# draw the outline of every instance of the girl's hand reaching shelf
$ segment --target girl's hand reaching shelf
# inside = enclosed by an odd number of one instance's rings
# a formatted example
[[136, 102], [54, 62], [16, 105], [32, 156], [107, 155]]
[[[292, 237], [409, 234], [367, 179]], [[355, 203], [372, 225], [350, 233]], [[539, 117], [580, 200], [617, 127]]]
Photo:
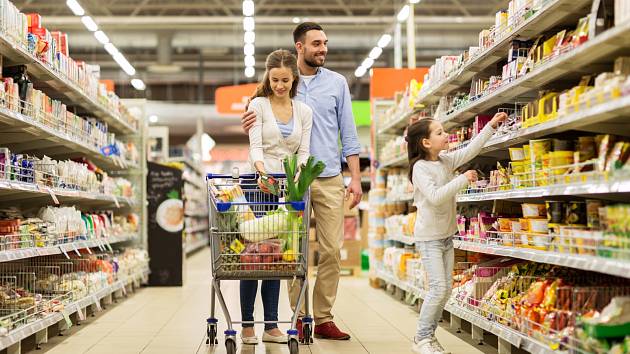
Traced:
[[508, 117], [508, 115], [504, 112], [497, 112], [492, 119], [489, 124], [493, 127], [491, 128], [497, 129], [500, 123], [503, 123]]

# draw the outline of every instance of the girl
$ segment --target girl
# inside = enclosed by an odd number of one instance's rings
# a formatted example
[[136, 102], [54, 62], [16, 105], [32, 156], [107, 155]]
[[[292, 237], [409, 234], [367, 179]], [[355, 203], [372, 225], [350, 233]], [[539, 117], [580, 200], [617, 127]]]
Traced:
[[450, 153], [444, 153], [448, 148], [448, 136], [440, 122], [432, 119], [423, 119], [411, 125], [406, 138], [408, 145], [408, 155], [410, 167], [409, 177], [414, 187], [414, 201], [418, 211], [414, 232], [417, 248], [421, 255], [423, 265], [428, 276], [429, 290], [422, 306], [418, 322], [417, 331], [412, 349], [414, 353], [427, 354], [446, 353], [435, 337], [435, 332], [445, 304], [451, 293], [452, 274], [454, 263], [454, 252], [452, 236], [456, 233], [456, 194], [470, 183], [478, 180], [476, 171], [470, 170], [455, 178], [454, 171], [475, 157], [497, 129], [499, 123], [504, 121], [508, 116], [504, 113], [497, 113], [490, 122], [470, 143], [466, 148]]
[[[291, 155], [298, 153], [298, 166], [304, 164], [309, 157], [312, 122], [312, 110], [306, 105], [293, 99], [296, 95], [299, 81], [299, 74], [296, 57], [287, 50], [278, 50], [271, 53], [266, 59], [266, 71], [262, 82], [258, 87], [247, 109], [256, 113], [256, 122], [249, 131], [250, 151], [250, 166], [263, 177], [268, 173], [284, 173], [282, 160]], [[278, 302], [280, 286], [280, 280], [263, 280], [261, 291], [264, 308], [264, 320], [271, 322], [278, 321]], [[254, 321], [253, 311], [258, 285], [256, 280], [242, 280], [240, 284], [241, 312], [243, 321]], [[277, 327], [276, 323], [266, 323], [263, 342], [286, 343], [288, 339]], [[242, 339], [245, 344], [257, 344], [258, 340], [252, 324], [243, 324]], [[268, 192], [259, 179], [259, 185], [262, 190]], [[266, 201], [274, 201], [270, 194]]]

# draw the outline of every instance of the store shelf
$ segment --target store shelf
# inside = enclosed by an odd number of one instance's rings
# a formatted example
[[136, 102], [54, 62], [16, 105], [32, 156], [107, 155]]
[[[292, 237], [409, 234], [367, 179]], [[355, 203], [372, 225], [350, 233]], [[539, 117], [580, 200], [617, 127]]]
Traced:
[[123, 160], [119, 157], [108, 157], [104, 155], [95, 147], [85, 142], [78, 141], [66, 134], [56, 130], [32, 118], [5, 108], [0, 107], [0, 132], [10, 134], [13, 143], [4, 143], [4, 145], [21, 152], [25, 152], [40, 151], [50, 157], [71, 155], [78, 156], [83, 156], [89, 159], [101, 168], [109, 171], [130, 168], [137, 169], [139, 166]]
[[105, 297], [118, 291], [123, 290], [129, 285], [135, 282], [143, 282], [150, 272], [147, 267], [141, 271], [124, 279], [120, 279], [109, 286], [89, 295], [82, 299], [70, 304], [65, 305], [63, 311], [54, 313], [40, 320], [35, 321], [12, 331], [6, 337], [0, 337], [0, 350], [6, 349], [35, 334], [46, 329], [51, 326], [63, 321], [69, 316], [79, 311], [98, 302]]
[[206, 237], [191, 243], [186, 242], [185, 253], [188, 254], [192, 253], [208, 245], [209, 239]]
[[47, 95], [55, 99], [61, 99], [69, 107], [75, 106], [80, 108], [79, 113], [84, 113], [88, 115], [98, 117], [108, 124], [111, 131], [124, 134], [134, 134], [136, 129], [123, 120], [109, 108], [87, 95], [83, 90], [73, 83], [63, 75], [55, 71], [22, 48], [18, 45], [14, 45], [12, 41], [8, 39], [6, 34], [0, 32], [0, 51], [5, 59], [4, 66], [26, 64], [29, 76], [34, 79], [35, 88], [43, 88]]
[[23, 201], [46, 198], [52, 201], [56, 198], [61, 203], [91, 202], [97, 204], [114, 205], [118, 207], [123, 206], [133, 206], [137, 204], [137, 201], [131, 198], [95, 193], [46, 187], [35, 184], [4, 180], [0, 180], [0, 197], [2, 202], [19, 201]]
[[392, 241], [403, 243], [403, 244], [411, 246], [415, 245], [415, 240], [411, 237], [404, 236], [400, 235], [386, 235], [385, 239]]
[[408, 125], [408, 119], [415, 113], [419, 110], [412, 110], [412, 111], [401, 113], [396, 117], [387, 122], [379, 131], [378, 129], [378, 134], [398, 134], [402, 129]]
[[209, 228], [206, 224], [206, 226], [202, 226], [190, 228], [186, 228], [185, 231], [187, 234], [191, 234], [209, 230]]
[[458, 240], [455, 240], [454, 247], [463, 250], [494, 255], [505, 256], [542, 263], [551, 264], [589, 271], [593, 271], [617, 276], [626, 278], [630, 278], [630, 262], [618, 259], [613, 259], [584, 255], [561, 253], [522, 248], [488, 244]]
[[387, 168], [400, 167], [404, 167], [407, 165], [408, 161], [408, 157], [406, 156], [401, 156], [395, 159], [384, 161], [384, 162], [380, 164], [379, 168]]
[[186, 177], [183, 178], [183, 179], [185, 183], [187, 183], [197, 188], [198, 189], [205, 191], [206, 190], [206, 186], [202, 183], [200, 181], [196, 181], [193, 179]]
[[208, 212], [197, 212], [193, 213], [185, 213], [185, 217], [202, 218], [208, 218]]
[[552, 134], [574, 130], [600, 132], [610, 131], [612, 130], [621, 133], [625, 129], [630, 129], [627, 120], [627, 113], [630, 108], [630, 96], [607, 102], [579, 112], [570, 114], [532, 127], [518, 130], [492, 139], [486, 144], [482, 150], [482, 154], [487, 153], [521, 144], [526, 143], [531, 139], [535, 139]]
[[35, 257], [69, 253], [84, 249], [97, 247], [102, 250], [106, 250], [110, 245], [129, 241], [137, 239], [139, 237], [134, 234], [130, 234], [126, 235], [114, 236], [106, 238], [87, 240], [76, 241], [71, 243], [62, 244], [48, 247], [36, 247], [3, 251], [0, 252], [0, 262], [5, 262]]
[[604, 178], [600, 181], [545, 186], [543, 187], [535, 187], [506, 191], [499, 191], [479, 193], [459, 194], [457, 197], [457, 203], [477, 202], [481, 201], [538, 198], [553, 196], [594, 195], [620, 193], [630, 193], [630, 174], [626, 173], [620, 173], [619, 176], [612, 176], [608, 178]]
[[622, 51], [629, 45], [630, 31], [630, 23], [625, 23], [608, 30], [567, 53], [560, 55], [537, 67], [531, 72], [509, 83], [505, 84], [494, 91], [468, 104], [456, 111], [442, 118], [441, 121], [445, 124], [451, 125], [464, 122], [479, 114], [499, 105], [507, 103], [524, 94], [538, 90], [545, 85], [560, 79], [566, 79], [568, 73], [577, 73], [587, 71], [588, 65], [595, 65], [604, 61], [609, 62], [616, 57], [615, 53]]
[[446, 79], [428, 91], [421, 95], [416, 102], [419, 103], [429, 104], [437, 102], [441, 97], [457, 89], [466, 87], [476, 74], [494, 65], [498, 62], [506, 58], [511, 41], [518, 38], [531, 38], [555, 27], [560, 23], [564, 21], [568, 15], [581, 11], [586, 6], [591, 4], [592, 0], [558, 0], [549, 2], [542, 9], [516, 27], [515, 29], [502, 37], [492, 46], [483, 51]]
[[[540, 354], [552, 354], [557, 353], [544, 344], [539, 342], [528, 336], [503, 325], [489, 320], [465, 308], [453, 303], [449, 300], [444, 309], [454, 316], [464, 320], [508, 342], [518, 348], [523, 349], [531, 353]], [[375, 275], [387, 283], [391, 284], [407, 292], [412, 293], [422, 299], [426, 298], [426, 292], [412, 284], [400, 280], [396, 278], [390, 273], [381, 269], [376, 269]]]
[[408, 193], [408, 194], [391, 197], [392, 198], [388, 197], [386, 202], [397, 203], [411, 202], [414, 200], [414, 196], [413, 193]]

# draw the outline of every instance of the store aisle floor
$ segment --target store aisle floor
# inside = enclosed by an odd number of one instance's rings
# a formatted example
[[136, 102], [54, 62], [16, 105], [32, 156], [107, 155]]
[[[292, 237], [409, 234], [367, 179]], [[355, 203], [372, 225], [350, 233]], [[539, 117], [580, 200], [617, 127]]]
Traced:
[[[73, 327], [70, 335], [54, 338], [39, 351], [48, 354], [100, 353], [135, 354], [226, 353], [220, 336], [220, 344], [213, 349], [205, 344], [205, 321], [209, 314], [210, 252], [206, 249], [192, 256], [187, 263], [187, 281], [185, 286], [180, 288], [145, 288], [96, 317], [88, 319], [87, 324]], [[344, 277], [341, 282], [335, 310], [336, 321], [340, 328], [352, 334], [352, 340], [343, 342], [318, 340], [311, 347], [301, 346], [300, 353], [333, 354], [337, 353], [352, 354], [366, 353], [377, 354], [409, 353], [417, 316], [413, 310], [390, 297], [383, 291], [370, 288], [367, 279]], [[458, 337], [440, 328], [437, 336], [448, 350], [455, 354], [469, 354], [482, 353]], [[240, 317], [237, 282], [226, 282], [223, 287], [227, 302], [232, 310], [231, 315]], [[271, 345], [243, 346], [238, 340], [239, 353], [288, 353], [287, 345]], [[285, 286], [282, 286], [280, 315], [286, 318], [290, 315]], [[262, 305], [258, 297], [257, 314]], [[257, 333], [261, 336], [262, 328], [258, 328]], [[221, 320], [223, 316], [219, 310], [218, 316]], [[219, 328], [220, 334], [224, 328]]]

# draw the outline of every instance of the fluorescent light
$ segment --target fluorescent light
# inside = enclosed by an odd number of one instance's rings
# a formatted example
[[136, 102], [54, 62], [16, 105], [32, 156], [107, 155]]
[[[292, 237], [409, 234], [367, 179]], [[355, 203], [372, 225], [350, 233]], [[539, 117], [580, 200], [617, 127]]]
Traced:
[[83, 16], [81, 19], [81, 20], [84, 25], [89, 31], [93, 32], [98, 30], [98, 26], [90, 16]]
[[67, 0], [66, 3], [66, 4], [76, 16], [83, 16], [85, 13], [84, 9], [81, 6], [76, 0]]
[[378, 42], [378, 47], [383, 48], [387, 47], [391, 41], [392, 40], [392, 36], [388, 34], [383, 34], [385, 35], [382, 35]]
[[301, 21], [299, 17], [294, 17], [292, 20], [293, 23], [296, 24], [300, 23], [300, 21]]
[[255, 32], [251, 31], [248, 31], [244, 32], [244, 43], [249, 43], [253, 44], [255, 41]]
[[99, 30], [99, 31], [94, 32], [94, 35], [95, 37], [100, 43], [105, 45], [106, 44], [110, 41], [108, 37], [104, 32]]
[[410, 9], [409, 5], [404, 5], [398, 14], [397, 17], [398, 22], [403, 22], [407, 20], [410, 14]]
[[383, 50], [381, 47], [374, 47], [370, 52], [368, 56], [372, 59], [375, 60], [382, 54]]
[[364, 76], [366, 74], [367, 70], [362, 66], [361, 66], [355, 70], [355, 76], [359, 78]]
[[149, 122], [152, 123], [157, 123], [158, 121], [158, 116], [156, 115], [153, 115], [149, 116]]
[[370, 58], [366, 58], [362, 63], [361, 66], [367, 69], [371, 67], [374, 63], [374, 60]]
[[254, 67], [256, 62], [254, 56], [248, 55], [249, 56], [245, 56], [244, 61], [246, 67]]
[[131, 85], [137, 90], [142, 91], [146, 89], [146, 86], [142, 80], [137, 78], [131, 80]]
[[255, 47], [253, 44], [249, 43], [244, 45], [244, 54], [247, 56], [251, 56], [255, 54]]
[[246, 67], [244, 73], [247, 78], [250, 78], [254, 77], [255, 73], [255, 69], [253, 67], [249, 66], [250, 67]]
[[408, 1], [412, 4], [416, 4], [420, 3], [421, 0], [410, 0]]
[[119, 53], [118, 49], [111, 43], [108, 43], [104, 45], [104, 49], [112, 56], [114, 56]]
[[243, 20], [243, 27], [245, 31], [254, 31], [255, 29], [255, 21], [253, 17], [244, 17]]
[[250, 0], [244, 0], [242, 4], [242, 9], [244, 17], [245, 16], [252, 16], [254, 15], [255, 11], [254, 1]]
[[113, 56], [113, 58], [125, 72], [126, 73], [130, 76], [131, 76], [135, 75], [136, 71], [135, 69], [121, 53], [117, 53], [117, 54]]

